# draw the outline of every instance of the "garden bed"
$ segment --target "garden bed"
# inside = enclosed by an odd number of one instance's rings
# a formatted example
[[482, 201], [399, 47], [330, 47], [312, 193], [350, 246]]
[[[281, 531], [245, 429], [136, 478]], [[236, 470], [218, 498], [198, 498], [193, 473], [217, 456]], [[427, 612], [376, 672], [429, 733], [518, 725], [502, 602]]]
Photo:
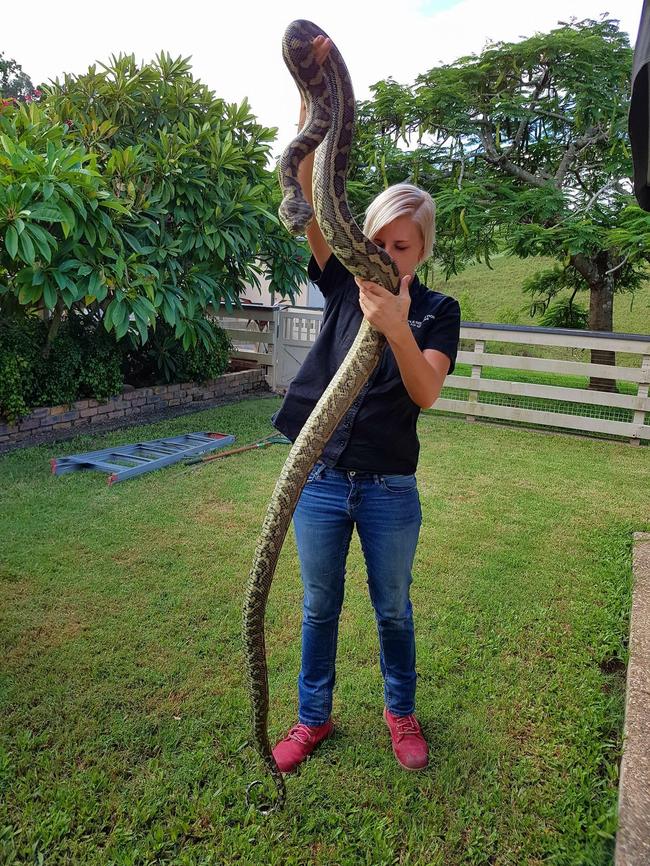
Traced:
[[0, 452], [16, 447], [69, 438], [77, 432], [100, 428], [104, 430], [139, 423], [148, 418], [160, 418], [162, 412], [168, 416], [196, 411], [197, 403], [211, 405], [248, 394], [268, 390], [263, 368], [232, 371], [205, 383], [181, 383], [139, 388], [128, 388], [122, 393], [106, 401], [86, 399], [64, 405], [37, 408], [13, 425], [0, 423]]

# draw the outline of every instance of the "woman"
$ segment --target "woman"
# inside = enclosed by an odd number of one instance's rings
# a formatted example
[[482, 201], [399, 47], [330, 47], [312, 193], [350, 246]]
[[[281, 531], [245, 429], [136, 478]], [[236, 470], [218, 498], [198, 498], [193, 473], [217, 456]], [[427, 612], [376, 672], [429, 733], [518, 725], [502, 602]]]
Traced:
[[[326, 298], [321, 331], [273, 420], [277, 429], [294, 440], [353, 342], [363, 317], [386, 337], [388, 344], [377, 368], [327, 444], [321, 458], [309, 476], [293, 517], [304, 590], [301, 672], [299, 678], [299, 720], [272, 751], [282, 773], [293, 771], [333, 729], [331, 713], [339, 616], [344, 594], [345, 565], [353, 528], [357, 528], [366, 562], [369, 589], [378, 627], [385, 702], [384, 717], [389, 728], [395, 757], [403, 767], [413, 770], [427, 766], [428, 747], [415, 714], [415, 641], [409, 590], [412, 566], [422, 518], [415, 476], [419, 447], [415, 428], [420, 409], [432, 406], [456, 360], [461, 311], [456, 300], [423, 287], [414, 275], [417, 267], [431, 255], [435, 229], [435, 208], [429, 194], [409, 184], [398, 184], [378, 196], [368, 208], [363, 232], [389, 253], [400, 271], [400, 292], [395, 296], [378, 284], [354, 279], [331, 251], [314, 219], [306, 234], [312, 255], [307, 272]], [[302, 162], [298, 176], [306, 199], [311, 202], [313, 154]], [[331, 41], [318, 36], [313, 43], [316, 59], [322, 64], [330, 51]], [[299, 127], [305, 123], [305, 108], [302, 104]]]

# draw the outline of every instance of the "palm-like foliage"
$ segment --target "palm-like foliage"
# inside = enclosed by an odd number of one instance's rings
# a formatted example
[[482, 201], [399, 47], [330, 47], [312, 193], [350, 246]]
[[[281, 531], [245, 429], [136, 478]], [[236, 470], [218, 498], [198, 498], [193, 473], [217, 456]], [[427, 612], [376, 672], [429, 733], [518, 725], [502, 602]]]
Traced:
[[139, 67], [133, 56], [117, 56], [79, 76], [68, 75], [47, 87], [40, 105], [6, 105], [0, 116], [0, 237], [4, 237], [4, 249], [0, 248], [0, 292], [27, 306], [49, 308], [54, 328], [64, 311], [75, 305], [100, 308], [105, 327], [119, 339], [126, 335], [144, 343], [158, 316], [168, 323], [186, 348], [200, 340], [209, 344], [212, 332], [205, 322], [206, 312], [223, 302], [232, 307], [245, 287], [266, 273], [276, 294], [291, 296], [302, 278], [296, 248], [269, 210], [274, 180], [266, 166], [275, 130], [258, 125], [246, 101], [239, 105], [225, 103], [192, 75], [189, 61], [162, 53], [151, 63]]

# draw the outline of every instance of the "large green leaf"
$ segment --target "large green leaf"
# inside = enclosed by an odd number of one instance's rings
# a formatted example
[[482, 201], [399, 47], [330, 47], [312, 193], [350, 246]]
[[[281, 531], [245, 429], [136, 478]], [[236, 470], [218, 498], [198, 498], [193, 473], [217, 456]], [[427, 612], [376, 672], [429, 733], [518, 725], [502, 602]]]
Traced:
[[37, 205], [31, 212], [31, 218], [47, 222], [61, 222], [63, 218], [60, 208], [54, 204], [50, 203]]
[[57, 300], [57, 294], [56, 290], [52, 287], [50, 283], [46, 283], [43, 288], [43, 299], [48, 309], [52, 310], [55, 308]]
[[26, 305], [34, 304], [40, 299], [43, 292], [43, 287], [32, 284], [21, 285], [18, 298], [21, 304]]
[[96, 300], [100, 302], [104, 301], [107, 296], [108, 292], [108, 287], [106, 283], [98, 282], [96, 286], [94, 293], [93, 293]]
[[126, 334], [129, 328], [129, 319], [128, 314], [119, 324], [115, 326], [115, 335], [117, 340], [121, 340]]
[[14, 226], [10, 224], [7, 228], [5, 234], [5, 245], [9, 254], [13, 260], [15, 259], [18, 251], [18, 235]]
[[18, 239], [20, 251], [23, 259], [28, 264], [33, 265], [35, 260], [35, 249], [32, 241], [27, 231], [24, 231], [19, 235]]
[[40, 254], [47, 263], [51, 262], [52, 248], [56, 246], [56, 241], [51, 234], [34, 223], [30, 223], [28, 229], [37, 248]]
[[85, 236], [92, 247], [95, 245], [97, 239], [97, 235], [95, 227], [92, 222], [87, 222], [84, 227]]

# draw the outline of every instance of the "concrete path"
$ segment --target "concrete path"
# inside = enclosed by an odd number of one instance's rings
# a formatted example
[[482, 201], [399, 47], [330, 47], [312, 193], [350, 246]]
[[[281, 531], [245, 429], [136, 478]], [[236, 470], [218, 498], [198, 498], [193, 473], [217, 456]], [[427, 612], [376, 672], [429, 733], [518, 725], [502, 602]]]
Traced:
[[624, 744], [619, 787], [619, 825], [617, 834], [615, 861], [616, 866], [650, 866], [650, 533], [635, 533], [633, 564], [634, 582], [630, 629], [630, 656], [628, 665], [624, 733]]

